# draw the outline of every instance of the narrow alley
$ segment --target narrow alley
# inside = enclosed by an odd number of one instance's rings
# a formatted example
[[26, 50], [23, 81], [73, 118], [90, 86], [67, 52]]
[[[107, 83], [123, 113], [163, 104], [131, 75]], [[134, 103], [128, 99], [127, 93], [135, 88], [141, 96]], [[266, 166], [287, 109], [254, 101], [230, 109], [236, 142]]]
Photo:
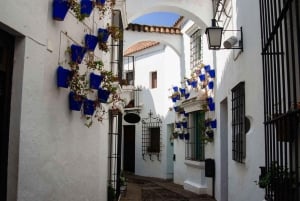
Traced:
[[193, 193], [189, 191], [184, 190], [182, 186], [175, 184], [170, 180], [165, 180], [154, 178], [137, 176], [135, 175], [128, 175], [127, 173], [126, 177], [127, 183], [127, 187], [126, 191], [123, 191], [121, 197], [120, 201], [215, 201], [211, 196], [205, 195], [198, 195]]

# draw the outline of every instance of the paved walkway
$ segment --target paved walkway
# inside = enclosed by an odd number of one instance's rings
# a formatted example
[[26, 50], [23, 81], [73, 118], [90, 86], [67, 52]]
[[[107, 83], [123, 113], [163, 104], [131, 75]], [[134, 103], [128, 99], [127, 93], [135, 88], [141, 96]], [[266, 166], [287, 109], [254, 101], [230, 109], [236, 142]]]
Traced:
[[154, 178], [143, 177], [134, 175], [126, 175], [127, 183], [127, 192], [122, 194], [120, 201], [216, 201], [207, 195], [198, 195], [188, 191], [184, 190], [182, 186], [175, 184], [169, 180], [165, 180]]

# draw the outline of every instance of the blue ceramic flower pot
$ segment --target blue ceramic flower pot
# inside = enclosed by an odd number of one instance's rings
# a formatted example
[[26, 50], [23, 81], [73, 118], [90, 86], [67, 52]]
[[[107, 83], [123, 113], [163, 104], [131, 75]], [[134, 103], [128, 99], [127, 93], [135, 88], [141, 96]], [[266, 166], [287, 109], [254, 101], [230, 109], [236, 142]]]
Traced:
[[174, 104], [177, 100], [177, 95], [176, 97], [172, 97], [172, 102], [174, 102]]
[[92, 51], [94, 51], [97, 45], [98, 41], [98, 37], [93, 35], [87, 34], [85, 36], [85, 45], [87, 49], [87, 50]]
[[211, 139], [213, 139], [214, 135], [214, 134], [213, 130], [209, 130], [211, 131], [206, 131], [206, 135]]
[[179, 139], [183, 140], [184, 138], [184, 134], [180, 133], [182, 134], [177, 135], [179, 136]]
[[176, 122], [176, 124], [175, 122], [176, 128], [181, 128], [181, 123], [180, 122]]
[[185, 93], [184, 97], [185, 95], [185, 99], [188, 99], [190, 95], [190, 93]]
[[196, 80], [195, 80], [191, 82], [191, 86], [194, 88], [196, 88], [198, 83]]
[[189, 113], [184, 112], [184, 116], [187, 117], [189, 116]]
[[213, 102], [208, 104], [209, 108], [210, 111], [214, 111], [215, 109], [215, 103]]
[[213, 120], [210, 122], [211, 128], [216, 128], [217, 127], [217, 123], [216, 119], [214, 120]]
[[199, 77], [200, 81], [205, 81], [205, 74], [200, 74]]
[[190, 85], [191, 85], [191, 82], [188, 78], [187, 80], [187, 84]]
[[180, 88], [180, 92], [183, 96], [185, 93], [186, 89], [184, 88]]
[[204, 68], [207, 73], [210, 69], [210, 65], [205, 65]]
[[85, 99], [83, 103], [83, 111], [85, 115], [93, 115], [93, 114], [95, 110], [95, 104], [93, 100]]
[[188, 133], [184, 134], [184, 138], [185, 140], [189, 140], [190, 139], [190, 135], [191, 134]]
[[174, 86], [173, 89], [174, 92], [178, 92], [178, 87], [176, 86]]
[[108, 97], [109, 99], [110, 92], [104, 89], [100, 88], [98, 90], [98, 98], [101, 103], [107, 103]]
[[103, 79], [103, 76], [92, 73], [90, 75], [90, 79], [89, 84], [90, 82], [90, 88], [93, 89], [98, 89]]
[[75, 93], [74, 92], [70, 92], [69, 95], [69, 106], [70, 110], [80, 111], [82, 104], [82, 100], [77, 98]]
[[80, 5], [81, 6], [80, 10], [81, 14], [85, 17], [89, 17], [93, 9], [93, 1], [89, 0], [81, 0]]
[[179, 106], [175, 106], [173, 107], [175, 112], [178, 112], [179, 110]]
[[107, 29], [105, 29], [99, 28], [98, 31], [98, 39], [100, 43], [106, 43], [110, 34]]
[[57, 69], [57, 86], [59, 87], [68, 88], [69, 84], [70, 77], [71, 75], [71, 71], [67, 69], [62, 68], [64, 67], [59, 66]]
[[82, 60], [83, 59], [86, 52], [86, 48], [78, 45], [73, 45], [75, 44], [71, 45], [71, 59], [73, 62], [77, 62], [75, 63], [81, 64]]
[[214, 83], [215, 82], [212, 81], [208, 82], [208, 87], [209, 89], [213, 89], [214, 85]]
[[52, 16], [54, 20], [63, 21], [70, 7], [70, 6], [67, 0], [53, 0], [52, 6], [53, 8], [52, 12]]
[[212, 97], [208, 97], [207, 100], [208, 104], [214, 103], [213, 102], [213, 98]]
[[208, 72], [211, 78], [215, 78], [215, 70], [213, 69], [211, 70], [208, 71]]
[[187, 128], [187, 124], [188, 126], [187, 122], [183, 122], [181, 123], [183, 128]]

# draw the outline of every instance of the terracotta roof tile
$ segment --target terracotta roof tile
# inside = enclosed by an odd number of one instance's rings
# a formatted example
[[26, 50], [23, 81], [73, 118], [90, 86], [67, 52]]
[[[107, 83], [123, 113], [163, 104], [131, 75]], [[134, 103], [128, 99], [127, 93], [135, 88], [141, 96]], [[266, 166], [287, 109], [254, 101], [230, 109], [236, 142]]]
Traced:
[[157, 45], [160, 43], [156, 41], [141, 41], [130, 47], [126, 50], [125, 49], [124, 56], [127, 56], [132, 54], [143, 50]]

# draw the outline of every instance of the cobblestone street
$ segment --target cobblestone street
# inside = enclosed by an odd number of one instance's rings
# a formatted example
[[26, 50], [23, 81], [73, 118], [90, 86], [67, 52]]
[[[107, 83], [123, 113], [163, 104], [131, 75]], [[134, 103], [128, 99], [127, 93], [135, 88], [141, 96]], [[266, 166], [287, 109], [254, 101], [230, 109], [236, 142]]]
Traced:
[[175, 184], [169, 180], [164, 180], [153, 178], [143, 177], [132, 175], [127, 175], [127, 191], [122, 194], [121, 201], [216, 201], [208, 195], [198, 195], [188, 191], [184, 190], [182, 186]]

